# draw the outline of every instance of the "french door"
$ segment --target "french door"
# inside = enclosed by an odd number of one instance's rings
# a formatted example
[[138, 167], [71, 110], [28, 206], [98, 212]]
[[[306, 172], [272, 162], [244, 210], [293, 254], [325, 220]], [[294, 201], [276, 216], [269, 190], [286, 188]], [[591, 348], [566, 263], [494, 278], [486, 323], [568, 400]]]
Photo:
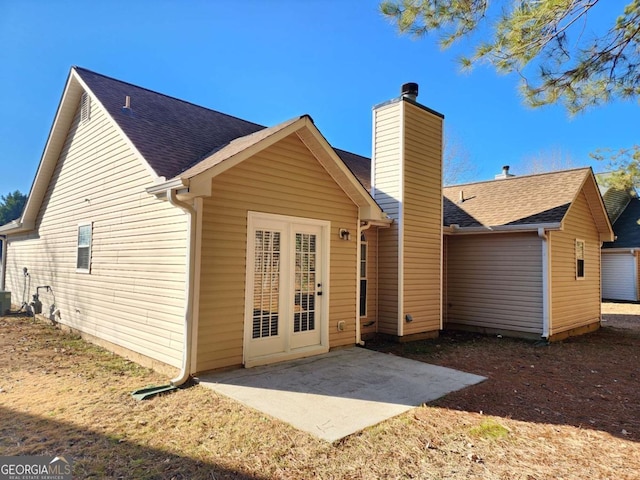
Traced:
[[295, 356], [296, 352], [312, 350], [323, 345], [323, 334], [326, 330], [324, 284], [326, 234], [329, 232], [326, 223], [307, 219], [261, 214], [250, 212], [248, 226], [246, 310], [245, 315], [245, 364], [266, 363], [277, 361], [282, 357]]

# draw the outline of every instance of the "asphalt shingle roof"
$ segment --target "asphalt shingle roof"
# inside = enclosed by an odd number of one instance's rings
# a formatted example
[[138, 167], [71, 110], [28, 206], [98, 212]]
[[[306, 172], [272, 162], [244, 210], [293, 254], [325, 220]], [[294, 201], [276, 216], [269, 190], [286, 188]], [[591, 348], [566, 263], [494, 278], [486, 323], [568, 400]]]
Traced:
[[[288, 122], [270, 128], [140, 87], [78, 67], [73, 67], [78, 74], [157, 174], [168, 179], [185, 172], [200, 168], [199, 161], [215, 162], [215, 153], [223, 149], [227, 150], [255, 142], [257, 138], [268, 134], [269, 130], [280, 128]], [[458, 224], [462, 227], [512, 225], [560, 222], [590, 169], [574, 170], [448, 187], [444, 189], [444, 225]], [[371, 159], [339, 149], [334, 150], [368, 191], [371, 186]], [[126, 96], [130, 97], [130, 110], [123, 108]], [[465, 201], [459, 202], [460, 191], [464, 192]]]
[[[518, 176], [497, 180], [446, 187], [443, 189], [444, 199], [444, 225], [457, 224], [461, 227], [491, 227], [511, 225], [524, 225], [561, 222], [576, 194], [590, 172], [589, 168], [571, 170], [526, 176]], [[462, 192], [465, 201], [459, 200]]]
[[617, 237], [616, 242], [606, 243], [603, 244], [603, 248], [636, 248], [640, 247], [640, 199], [634, 197], [613, 225], [614, 232]]
[[[221, 148], [236, 138], [251, 134], [266, 127], [250, 122], [105, 76], [80, 67], [74, 67], [76, 71], [158, 175], [171, 178], [196, 163], [204, 156]], [[131, 108], [129, 112], [122, 108], [125, 103], [125, 96], [130, 96]]]
[[[228, 145], [233, 141], [253, 134], [267, 127], [209, 109], [76, 66], [75, 70], [157, 174], [169, 179], [193, 167], [202, 160]], [[339, 149], [334, 150], [366, 188], [370, 189], [370, 159]], [[130, 97], [130, 110], [123, 109], [126, 96]]]

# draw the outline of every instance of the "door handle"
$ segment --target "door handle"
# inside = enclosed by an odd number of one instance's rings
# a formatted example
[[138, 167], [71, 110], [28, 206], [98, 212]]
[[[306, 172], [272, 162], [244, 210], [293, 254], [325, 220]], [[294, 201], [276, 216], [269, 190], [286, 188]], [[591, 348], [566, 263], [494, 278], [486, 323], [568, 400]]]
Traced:
[[318, 296], [322, 296], [322, 291], [320, 290], [322, 286], [322, 284], [320, 283], [317, 284], [318, 289], [316, 293], [317, 293]]

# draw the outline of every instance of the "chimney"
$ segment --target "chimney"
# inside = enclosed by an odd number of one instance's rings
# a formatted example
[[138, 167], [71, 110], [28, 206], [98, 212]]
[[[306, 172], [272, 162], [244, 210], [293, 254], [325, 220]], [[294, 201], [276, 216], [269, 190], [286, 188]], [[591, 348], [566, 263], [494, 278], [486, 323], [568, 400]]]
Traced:
[[509, 173], [509, 171], [510, 166], [506, 165], [502, 167], [502, 173], [495, 175], [494, 179], [504, 179], [516, 176], [513, 174]]
[[376, 106], [373, 110], [372, 194], [378, 203], [394, 222], [389, 228], [379, 229], [378, 329], [380, 333], [401, 337], [422, 335], [438, 331], [441, 327], [442, 213], [442, 147], [443, 115], [417, 102], [418, 83], [407, 83], [402, 86], [399, 97]]

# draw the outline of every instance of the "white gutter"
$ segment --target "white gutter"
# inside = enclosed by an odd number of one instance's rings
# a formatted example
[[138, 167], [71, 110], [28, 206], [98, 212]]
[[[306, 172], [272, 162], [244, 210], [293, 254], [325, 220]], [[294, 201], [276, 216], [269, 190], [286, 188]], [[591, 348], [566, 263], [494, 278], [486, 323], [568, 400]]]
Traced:
[[146, 188], [146, 192], [150, 194], [158, 196], [160, 198], [164, 196], [164, 194], [170, 190], [188, 189], [188, 183], [180, 177], [176, 177], [167, 181], [163, 181], [152, 186]]
[[633, 256], [638, 250], [637, 248], [621, 247], [617, 248], [602, 248], [602, 252], [617, 253], [629, 253]]
[[538, 230], [538, 235], [542, 240], [541, 244], [542, 252], [542, 286], [543, 308], [543, 328], [542, 337], [548, 339], [550, 334], [550, 276], [550, 266], [549, 243], [549, 239], [544, 228], [540, 227]]
[[189, 240], [187, 244], [187, 266], [185, 292], [186, 302], [184, 315], [183, 354], [182, 365], [180, 373], [170, 381], [172, 386], [179, 386], [185, 383], [190, 377], [192, 345], [193, 301], [194, 296], [195, 258], [196, 250], [195, 246], [197, 221], [195, 217], [196, 211], [192, 205], [177, 199], [176, 191], [172, 189], [166, 189], [166, 196], [171, 204], [182, 209], [187, 215], [187, 219], [189, 235]]
[[0, 235], [1, 248], [0, 253], [1, 258], [0, 269], [0, 291], [5, 291], [5, 278], [6, 264], [7, 246], [6, 248], [7, 239], [6, 235]]
[[539, 232], [541, 228], [546, 231], [549, 230], [562, 230], [562, 223], [544, 223], [542, 224], [532, 224], [510, 225], [487, 226], [467, 227], [461, 227], [455, 223], [448, 226], [444, 227], [444, 233], [467, 234], [490, 233], [502, 233], [529, 232]]
[[4, 225], [0, 226], [0, 235], [20, 233], [32, 230], [35, 228], [35, 222], [22, 222], [18, 219]]

